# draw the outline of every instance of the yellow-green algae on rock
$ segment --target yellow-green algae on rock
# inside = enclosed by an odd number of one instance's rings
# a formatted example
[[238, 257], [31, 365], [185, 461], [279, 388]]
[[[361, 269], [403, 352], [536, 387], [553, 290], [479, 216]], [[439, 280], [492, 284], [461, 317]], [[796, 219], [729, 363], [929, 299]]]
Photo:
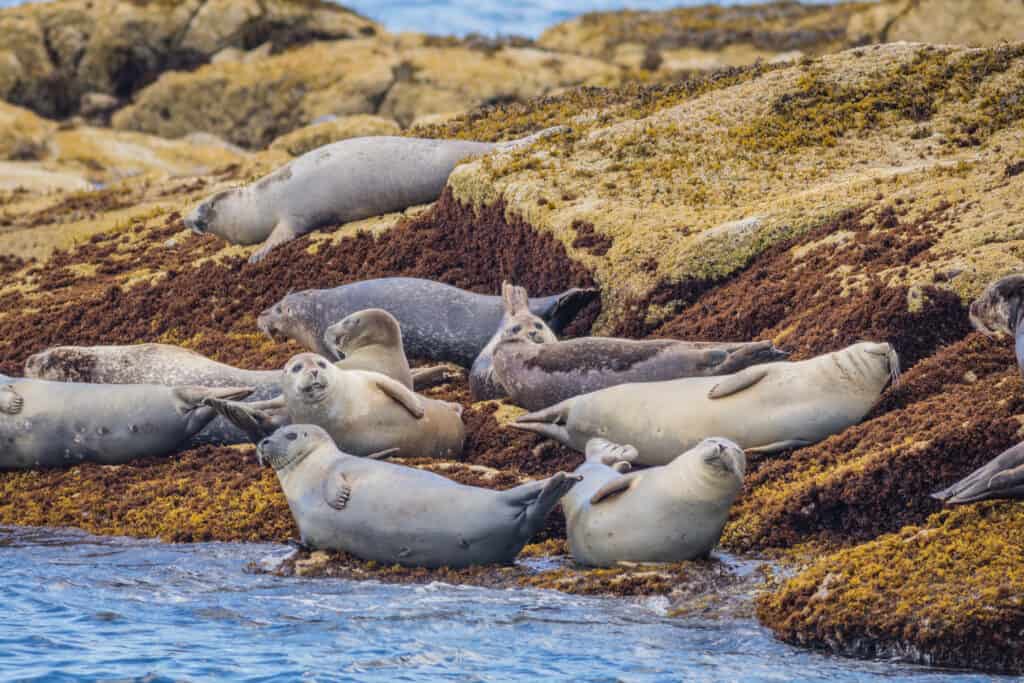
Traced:
[[866, 544], [824, 556], [776, 591], [758, 598], [758, 616], [776, 635], [787, 642], [865, 657], [899, 657], [936, 666], [967, 667], [1016, 673], [1024, 670], [1024, 506], [1019, 502], [988, 502], [937, 513], [919, 527], [913, 526]]

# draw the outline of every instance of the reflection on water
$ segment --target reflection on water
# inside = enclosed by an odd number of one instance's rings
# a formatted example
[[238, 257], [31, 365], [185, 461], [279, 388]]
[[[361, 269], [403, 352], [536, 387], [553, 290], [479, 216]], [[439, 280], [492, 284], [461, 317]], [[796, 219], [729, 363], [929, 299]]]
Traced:
[[78, 532], [0, 528], [0, 679], [120, 679], [153, 676], [149, 680], [214, 679], [413, 680], [768, 681], [846, 681], [911, 679], [915, 681], [983, 681], [991, 678], [935, 671], [882, 662], [859, 662], [802, 652], [776, 642], [756, 623], [746, 620], [722, 622], [664, 617], [664, 600], [610, 600], [528, 590], [503, 591], [443, 585], [400, 586], [338, 580], [286, 579], [244, 572], [247, 563], [285, 556], [290, 549], [275, 545], [231, 544], [169, 545], [148, 541], [92, 537]]

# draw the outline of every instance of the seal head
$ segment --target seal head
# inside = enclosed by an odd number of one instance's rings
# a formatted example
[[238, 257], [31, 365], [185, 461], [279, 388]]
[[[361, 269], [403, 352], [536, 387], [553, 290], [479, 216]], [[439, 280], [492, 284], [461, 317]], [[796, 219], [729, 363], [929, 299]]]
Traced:
[[989, 285], [977, 300], [970, 305], [970, 319], [975, 329], [987, 335], [1002, 333], [1014, 335], [1024, 312], [1024, 274], [1013, 274], [1000, 279]]
[[402, 347], [402, 338], [399, 324], [393, 316], [383, 309], [376, 308], [360, 311], [352, 314], [327, 329], [324, 335], [324, 343], [333, 351], [340, 360], [362, 348], [370, 346]]
[[304, 291], [289, 294], [276, 304], [262, 312], [257, 319], [257, 327], [273, 341], [284, 341], [292, 338], [305, 348], [313, 350], [334, 360], [338, 360], [333, 350], [324, 344], [323, 337], [318, 335], [308, 321], [316, 315], [316, 305], [309, 293]]
[[325, 358], [311, 353], [304, 353], [295, 356], [288, 361], [283, 372], [282, 385], [286, 394], [292, 396], [297, 400], [310, 405], [323, 403], [329, 395], [332, 365]]
[[261, 465], [268, 463], [277, 473], [298, 464], [319, 447], [325, 444], [334, 444], [327, 432], [318, 426], [305, 424], [290, 426], [277, 431], [272, 435], [262, 440], [257, 447], [257, 455]]

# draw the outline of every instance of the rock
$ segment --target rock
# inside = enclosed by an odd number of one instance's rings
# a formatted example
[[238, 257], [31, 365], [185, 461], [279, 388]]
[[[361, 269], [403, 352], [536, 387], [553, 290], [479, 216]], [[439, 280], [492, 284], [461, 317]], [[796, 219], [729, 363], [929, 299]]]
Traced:
[[55, 124], [37, 116], [31, 111], [10, 105], [0, 101], [0, 161], [28, 161], [44, 159], [48, 154], [46, 146], [48, 137], [56, 128]]
[[613, 83], [619, 70], [595, 60], [525, 48], [500, 47], [486, 52], [460, 46], [433, 46], [422, 36], [406, 35], [308, 45], [252, 64], [227, 62], [206, 66], [192, 73], [168, 73], [138, 95], [134, 104], [118, 112], [112, 125], [174, 138], [196, 130], [214, 133], [248, 149], [261, 149], [277, 138], [327, 115], [371, 114], [393, 119], [405, 127], [424, 115], [466, 110], [481, 104], [523, 100], [572, 85]]
[[821, 557], [774, 593], [763, 594], [758, 601], [758, 616], [783, 641], [848, 655], [876, 659], [898, 659], [931, 666], [980, 669], [988, 672], [1018, 674], [1024, 673], [1024, 619], [1022, 615], [1024, 580], [1020, 570], [1020, 557], [1024, 549], [1024, 505], [1003, 502], [981, 504], [933, 515], [923, 527], [911, 527], [869, 543]]
[[355, 137], [389, 135], [398, 135], [402, 131], [397, 123], [390, 119], [369, 115], [354, 115], [352, 116], [336, 117], [331, 120], [301, 128], [278, 138], [271, 143], [268, 149], [285, 151], [292, 156], [299, 156], [311, 150], [337, 141]]
[[330, 2], [249, 1], [241, 3], [227, 0], [185, 0], [181, 2], [134, 2], [130, 0], [62, 0], [48, 3], [29, 3], [0, 11], [0, 97], [51, 117], [65, 117], [78, 111], [83, 94], [99, 93], [125, 99], [169, 69], [193, 68], [227, 47], [249, 50], [269, 41], [278, 50], [315, 40], [336, 40], [377, 34], [377, 25]]
[[967, 4], [953, 0], [919, 0], [908, 4], [906, 9], [891, 20], [885, 28], [884, 39], [892, 41], [919, 41], [976, 46], [993, 46], [1005, 41], [1016, 42], [1024, 40], [1024, 4], [1011, 0], [974, 0]]

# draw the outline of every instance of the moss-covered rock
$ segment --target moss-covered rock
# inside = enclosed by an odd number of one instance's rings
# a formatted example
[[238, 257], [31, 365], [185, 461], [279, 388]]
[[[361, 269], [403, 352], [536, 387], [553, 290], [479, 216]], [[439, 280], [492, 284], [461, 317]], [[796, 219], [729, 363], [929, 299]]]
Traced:
[[288, 0], [230, 2], [223, 0], [188, 0], [181, 2], [126, 0], [60, 0], [46, 3], [32, 3], [0, 10], [0, 98], [32, 109], [44, 115], [62, 117], [78, 111], [83, 94], [97, 92], [125, 99], [169, 69], [191, 68], [208, 61], [217, 52], [227, 47], [249, 49], [269, 41], [279, 50], [313, 40], [354, 38], [378, 33], [377, 25], [331, 2]]
[[196, 130], [210, 131], [249, 148], [262, 148], [277, 137], [326, 116], [374, 114], [393, 119], [404, 126], [425, 115], [463, 111], [488, 102], [520, 101], [572, 85], [614, 83], [620, 70], [596, 60], [520, 47], [501, 46], [491, 51], [458, 44], [446, 44], [413, 34], [341, 42], [319, 43], [254, 63], [230, 62], [210, 65], [191, 73], [169, 73], [139, 94], [134, 104], [119, 112], [113, 119], [115, 127], [149, 132], [171, 138]]
[[897, 658], [934, 666], [980, 668], [991, 672], [1024, 673], [1024, 613], [1021, 596], [1024, 588], [1020, 557], [1024, 549], [1024, 505], [995, 501], [938, 513], [919, 526], [912, 526], [872, 542], [822, 557], [775, 592], [763, 595], [758, 602], [758, 617], [786, 642], [862, 657]]

